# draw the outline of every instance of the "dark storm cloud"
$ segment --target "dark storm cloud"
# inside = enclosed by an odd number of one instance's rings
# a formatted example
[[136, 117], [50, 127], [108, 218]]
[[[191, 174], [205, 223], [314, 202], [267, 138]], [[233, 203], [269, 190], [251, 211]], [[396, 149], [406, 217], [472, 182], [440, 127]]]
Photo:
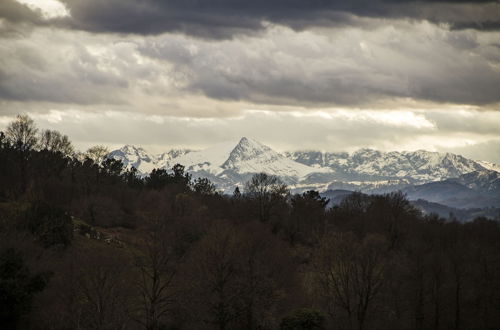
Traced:
[[[22, 39], [7, 39], [0, 43], [0, 54], [2, 54], [0, 61], [0, 98], [7, 101], [46, 102], [87, 105], [104, 103], [115, 104], [122, 102], [121, 97], [128, 87], [128, 82], [119, 75], [99, 68], [100, 64], [95, 59], [85, 48], [76, 42], [70, 45], [63, 40], [56, 43], [47, 35], [41, 36], [35, 33], [31, 35], [33, 39], [28, 42]], [[53, 47], [46, 47], [49, 43]]]
[[159, 34], [165, 32], [178, 32], [208, 38], [229, 38], [236, 34], [253, 32], [263, 29], [266, 22], [286, 25], [299, 30], [314, 26], [329, 26], [361, 24], [355, 17], [423, 19], [438, 23], [448, 23], [457, 28], [496, 29], [500, 24], [500, 11], [498, 1], [417, 1], [363, 0], [253, 0], [167, 0], [163, 1], [149, 0], [63, 0], [72, 16], [54, 21], [73, 28], [96, 32], [107, 32], [149, 34]]
[[49, 76], [45, 74], [38, 74], [31, 72], [30, 79], [26, 79], [21, 73], [10, 73], [0, 70], [0, 99], [11, 101], [17, 101], [30, 102], [34, 101], [85, 105], [106, 103], [107, 104], [119, 104], [124, 102], [118, 99], [117, 89], [123, 89], [127, 87], [127, 82], [93, 72], [89, 73], [85, 80], [78, 79], [80, 78], [72, 74], [63, 74], [56, 76]]
[[32, 10], [27, 6], [19, 3], [14, 0], [0, 0], [0, 37], [4, 38], [9, 37], [22, 37], [26, 34], [25, 31], [27, 26], [40, 25], [45, 25], [49, 23], [42, 19], [41, 12]]
[[[200, 92], [213, 99], [226, 100], [245, 100], [262, 104], [338, 105], [349, 106], [364, 105], [373, 106], [373, 101], [397, 98], [409, 98], [444, 103], [486, 105], [499, 102], [500, 76], [494, 66], [500, 62], [495, 47], [481, 45], [473, 32], [442, 29], [427, 23], [416, 26], [402, 23], [397, 29], [383, 28], [369, 32], [345, 29], [342, 33], [331, 36], [322, 36], [306, 32], [296, 34], [287, 29], [278, 29], [266, 34], [266, 42], [255, 42], [255, 38], [219, 43], [173, 40], [162, 40], [146, 43], [139, 48], [141, 54], [173, 64], [176, 71], [188, 78], [183, 87], [190, 92]], [[194, 43], [197, 51], [191, 51]]]
[[[248, 36], [216, 42], [174, 34], [146, 37], [133, 35], [121, 36], [50, 29], [37, 29], [26, 39], [11, 38], [0, 43], [0, 99], [11, 102], [39, 102], [80, 105], [115, 105], [130, 109], [137, 107], [151, 113], [166, 111], [178, 114], [181, 110], [202, 117], [207, 115], [226, 116], [228, 111], [207, 111], [206, 100], [195, 106], [195, 97], [209, 99], [220, 104], [235, 102], [284, 106], [325, 107], [340, 106], [382, 109], [397, 107], [407, 99], [447, 104], [493, 105], [500, 102], [500, 76], [496, 68], [500, 62], [496, 34], [468, 31], [455, 31], [428, 23], [395, 22], [390, 26], [384, 26], [368, 30], [353, 28], [318, 30], [297, 32], [282, 26], [271, 27], [258, 36]], [[190, 105], [177, 106], [182, 100], [190, 100]]]
[[14, 0], [2, 0], [0, 3], [0, 19], [4, 19], [10, 22], [26, 22], [41, 23], [41, 17], [40, 12], [34, 11], [27, 6], [19, 3]]

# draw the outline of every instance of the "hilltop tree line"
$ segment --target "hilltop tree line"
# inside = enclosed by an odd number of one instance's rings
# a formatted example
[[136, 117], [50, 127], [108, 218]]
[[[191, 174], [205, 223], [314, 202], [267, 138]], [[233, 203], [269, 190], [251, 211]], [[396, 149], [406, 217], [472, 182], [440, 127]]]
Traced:
[[140, 177], [134, 168], [124, 168], [120, 161], [106, 158], [107, 150], [96, 146], [83, 153], [76, 153], [68, 137], [56, 131], [39, 131], [28, 116], [18, 116], [0, 136], [0, 328], [7, 329], [295, 329], [500, 329], [500, 230], [498, 220], [479, 218], [467, 223], [422, 214], [400, 193], [369, 196], [355, 192], [333, 208], [316, 190], [292, 195], [288, 187], [276, 177], [260, 172], [230, 196], [220, 193], [208, 179], [193, 179], [179, 163], [169, 170], [155, 169], [147, 177]]

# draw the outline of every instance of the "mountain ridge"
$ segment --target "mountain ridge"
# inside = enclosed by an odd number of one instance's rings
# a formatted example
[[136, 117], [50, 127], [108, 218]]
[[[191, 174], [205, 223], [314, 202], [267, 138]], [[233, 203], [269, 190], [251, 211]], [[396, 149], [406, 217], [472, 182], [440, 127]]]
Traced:
[[[185, 166], [185, 170], [191, 173], [193, 178], [206, 177], [215, 183], [219, 189], [229, 193], [237, 186], [242, 186], [254, 173], [263, 172], [280, 177], [284, 182], [291, 186], [293, 193], [312, 189], [322, 191], [337, 189], [357, 190], [369, 193], [382, 193], [398, 190], [403, 190], [421, 199], [422, 195], [416, 192], [424, 190], [435, 193], [436, 185], [431, 188], [418, 186], [438, 182], [447, 182], [439, 185], [440, 193], [449, 197], [450, 191], [444, 188], [454, 184], [484, 195], [500, 195], [500, 173], [492, 170], [497, 165], [489, 163], [487, 167], [483, 166], [484, 162], [472, 160], [457, 154], [433, 152], [423, 150], [411, 151], [396, 151], [384, 152], [372, 149], [363, 148], [350, 153], [344, 152], [298, 151], [280, 153], [252, 138], [244, 137], [217, 144], [203, 150], [173, 149], [157, 155], [149, 154], [142, 148], [128, 145], [111, 152], [108, 156], [122, 161], [126, 167], [135, 166], [141, 175], [145, 176], [154, 168], [164, 168], [168, 170], [177, 163]], [[450, 202], [455, 208], [460, 201], [455, 200]], [[485, 198], [483, 204], [491, 199]], [[435, 198], [430, 201], [442, 200]], [[480, 200], [475, 195], [474, 200]]]

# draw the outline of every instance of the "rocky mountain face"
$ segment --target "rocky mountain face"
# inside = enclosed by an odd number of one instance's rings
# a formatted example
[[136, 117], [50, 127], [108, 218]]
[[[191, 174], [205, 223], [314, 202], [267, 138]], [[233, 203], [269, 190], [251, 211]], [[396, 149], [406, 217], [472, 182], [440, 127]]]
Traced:
[[382, 152], [370, 149], [361, 149], [351, 154], [345, 153], [325, 153], [314, 151], [307, 151], [289, 152], [285, 154], [288, 158], [309, 166], [332, 169], [338, 177], [348, 181], [360, 180], [365, 181], [406, 178], [415, 182], [427, 182], [456, 177], [469, 172], [485, 170], [486, 168], [477, 162], [456, 154], [432, 152], [420, 150], [413, 152]]
[[135, 167], [139, 173], [148, 173], [152, 171], [155, 167], [158, 162], [158, 156], [150, 155], [142, 148], [129, 145], [127, 145], [119, 149], [112, 151], [108, 154], [108, 158], [112, 158], [116, 159], [121, 160], [125, 167]]
[[500, 194], [500, 172], [489, 170], [479, 171], [470, 172], [460, 176], [457, 178], [449, 179], [449, 181], [455, 182], [463, 185], [471, 189], [484, 193], [489, 193]]
[[[370, 149], [361, 149], [352, 153], [338, 153], [314, 151], [300, 151], [280, 153], [255, 140], [244, 137], [238, 140], [222, 143], [200, 151], [176, 149], [157, 155], [150, 155], [144, 149], [128, 145], [113, 151], [108, 156], [122, 161], [126, 167], [135, 166], [142, 175], [146, 175], [154, 168], [169, 168], [178, 163], [184, 165], [186, 170], [194, 177], [207, 177], [225, 192], [232, 192], [236, 186], [242, 186], [254, 173], [263, 172], [278, 176], [292, 188], [292, 192], [299, 192], [311, 189], [322, 191], [334, 190], [361, 191], [368, 193], [384, 193], [396, 190], [404, 190], [412, 200], [423, 199], [456, 207], [461, 205], [486, 207], [500, 204], [500, 173], [490, 169], [495, 169], [497, 165], [485, 162], [475, 161], [456, 154], [432, 152], [422, 150], [411, 152], [383, 152]], [[465, 203], [469, 197], [474, 202]]]

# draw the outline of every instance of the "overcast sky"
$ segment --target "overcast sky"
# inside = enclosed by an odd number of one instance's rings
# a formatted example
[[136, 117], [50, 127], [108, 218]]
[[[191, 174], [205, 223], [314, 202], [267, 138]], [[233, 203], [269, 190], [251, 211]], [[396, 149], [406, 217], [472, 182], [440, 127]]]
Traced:
[[243, 136], [252, 137], [278, 150], [316, 149], [327, 151], [351, 151], [364, 147], [386, 150], [412, 150], [421, 149], [457, 152], [469, 157], [500, 163], [500, 5], [499, 1], [315, 0], [0, 0], [0, 130], [17, 114], [26, 113], [33, 117], [41, 128], [56, 129], [68, 135], [80, 150], [99, 143], [115, 148], [124, 144], [140, 145], [157, 152], [173, 147], [203, 148], [215, 143]]

